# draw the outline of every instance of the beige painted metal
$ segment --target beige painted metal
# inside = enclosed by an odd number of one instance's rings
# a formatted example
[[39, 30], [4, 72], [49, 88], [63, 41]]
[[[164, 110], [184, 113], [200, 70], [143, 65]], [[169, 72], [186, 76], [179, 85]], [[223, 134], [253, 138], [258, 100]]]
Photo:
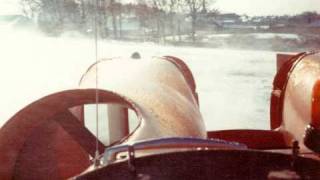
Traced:
[[288, 138], [288, 141], [295, 139], [299, 141], [301, 146], [305, 148], [303, 144], [303, 138], [305, 131], [306, 126], [311, 122], [311, 113], [312, 91], [313, 87], [317, 80], [320, 76], [320, 54], [313, 54], [305, 57], [299, 62], [291, 73], [289, 77], [288, 83], [286, 89], [284, 102], [283, 109], [283, 120], [282, 125], [280, 129], [287, 131], [292, 138]]
[[[141, 122], [137, 130], [128, 137], [128, 142], [145, 139], [165, 137], [193, 137], [206, 138], [206, 130], [196, 100], [181, 71], [173, 64], [163, 58], [157, 57], [153, 57], [155, 58], [138, 60], [116, 58], [111, 60], [103, 60], [98, 63], [98, 79], [99, 89], [105, 89], [119, 94], [133, 101], [141, 110]], [[80, 88], [95, 88], [96, 67], [93, 64], [84, 75], [80, 83]]]
[[119, 140], [128, 135], [129, 131], [128, 116], [128, 109], [120, 105], [113, 104], [109, 104], [108, 107], [108, 125], [109, 143], [112, 144]]

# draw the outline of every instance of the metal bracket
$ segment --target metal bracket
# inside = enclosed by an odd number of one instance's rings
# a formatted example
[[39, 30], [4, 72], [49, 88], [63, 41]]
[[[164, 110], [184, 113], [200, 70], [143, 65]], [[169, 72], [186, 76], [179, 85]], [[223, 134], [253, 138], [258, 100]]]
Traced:
[[299, 143], [297, 140], [294, 140], [292, 143], [292, 160], [291, 165], [294, 171], [295, 169], [296, 171], [296, 164], [299, 153], [299, 148], [300, 150]]
[[136, 169], [135, 164], [135, 150], [133, 145], [128, 145], [128, 166], [129, 170], [133, 176], [133, 177], [137, 177]]

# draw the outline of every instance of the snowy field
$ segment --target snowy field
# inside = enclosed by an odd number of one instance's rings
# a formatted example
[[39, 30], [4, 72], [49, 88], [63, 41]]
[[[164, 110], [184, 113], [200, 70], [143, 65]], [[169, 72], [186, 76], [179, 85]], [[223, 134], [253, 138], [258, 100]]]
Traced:
[[[276, 70], [276, 52], [266, 51], [254, 51], [182, 47], [162, 46], [149, 43], [134, 43], [111, 41], [99, 41], [99, 57], [129, 57], [132, 52], [139, 51], [143, 57], [171, 55], [184, 59], [194, 74], [200, 99], [200, 108], [208, 130], [218, 129], [245, 128], [269, 129], [269, 100], [273, 77]], [[76, 38], [64, 37], [59, 38], [47, 37], [35, 32], [18, 31], [7, 27], [0, 27], [0, 80], [1, 84], [0, 103], [0, 126], [23, 107], [43, 96], [61, 90], [76, 87], [81, 76], [94, 61], [94, 44], [93, 40], [80, 37]]]
[[[296, 40], [300, 40], [300, 39], [299, 35], [295, 34], [285, 33], [247, 33], [249, 34], [244, 34], [241, 36], [252, 36], [257, 39], [273, 39], [279, 37], [277, 38], [287, 39]], [[207, 38], [229, 38], [235, 35], [233, 34], [209, 34], [211, 35], [207, 35]], [[239, 36], [239, 34], [236, 35]]]

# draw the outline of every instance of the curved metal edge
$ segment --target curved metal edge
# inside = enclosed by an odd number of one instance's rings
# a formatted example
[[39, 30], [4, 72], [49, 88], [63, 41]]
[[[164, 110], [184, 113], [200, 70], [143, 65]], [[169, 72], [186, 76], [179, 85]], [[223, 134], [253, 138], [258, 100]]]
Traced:
[[85, 72], [86, 73], [83, 73], [78, 83], [79, 87], [81, 85], [82, 81], [85, 76], [93, 67], [102, 62], [107, 61], [114, 60], [115, 58], [119, 58], [117, 57], [113, 57], [111, 58], [107, 58], [101, 59], [93, 63], [89, 66]]
[[187, 65], [183, 60], [173, 56], [163, 56], [164, 59], [174, 64], [179, 70], [183, 75], [192, 92], [193, 95], [199, 107], [199, 101], [198, 94], [196, 90], [196, 85], [194, 77], [191, 70], [190, 69]]
[[[187, 83], [192, 91], [192, 93], [196, 100], [198, 105], [199, 105], [199, 100], [198, 95], [196, 89], [196, 85], [194, 77], [191, 70], [183, 60], [174, 56], [171, 56], [167, 55], [160, 58], [163, 59], [175, 65], [183, 75]], [[113, 57], [111, 58], [101, 59], [98, 61], [92, 64], [88, 67], [86, 71], [81, 77], [78, 84], [81, 85], [83, 79], [86, 75], [93, 67], [102, 62], [107, 61], [113, 60], [120, 57]]]
[[108, 148], [106, 148], [104, 155], [104, 160], [103, 160], [106, 165], [112, 163], [115, 159], [115, 157], [117, 153], [127, 151], [129, 147], [133, 147], [136, 150], [152, 149], [171, 148], [169, 147], [178, 148], [216, 148], [239, 149], [243, 149], [241, 150], [247, 149], [247, 146], [244, 144], [236, 142], [228, 141], [220, 139], [206, 139], [187, 137], [168, 137], [170, 138], [151, 139], [147, 140], [139, 141], [133, 144], [127, 144], [115, 146]]

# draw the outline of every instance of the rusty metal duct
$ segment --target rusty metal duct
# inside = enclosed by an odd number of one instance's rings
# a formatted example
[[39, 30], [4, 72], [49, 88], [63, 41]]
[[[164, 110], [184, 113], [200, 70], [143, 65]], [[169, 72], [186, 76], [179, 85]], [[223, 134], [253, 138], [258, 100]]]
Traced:
[[[152, 138], [169, 137], [191, 137], [206, 138], [206, 133], [203, 121], [199, 110], [195, 85], [192, 75], [183, 61], [173, 57], [142, 59], [135, 61], [128, 59], [103, 60], [99, 62], [99, 103], [117, 104], [108, 116], [115, 119], [110, 123], [114, 131], [118, 129], [120, 133], [113, 138], [114, 142], [125, 143]], [[96, 150], [95, 142], [96, 138], [84, 125], [83, 105], [95, 103], [95, 78], [93, 65], [84, 75], [80, 84], [80, 89], [74, 89], [55, 93], [42, 98], [32, 103], [14, 115], [0, 130], [0, 179], [45, 179], [49, 177], [53, 179], [64, 179], [80, 173], [91, 164], [89, 156], [93, 157]], [[128, 108], [133, 110], [141, 121], [139, 127], [132, 133], [128, 135], [126, 111], [116, 106]], [[106, 146], [98, 140], [98, 150], [101, 154]]]
[[[114, 92], [126, 97], [136, 103], [142, 110], [143, 117], [140, 125], [127, 139], [128, 142], [153, 138], [177, 136], [199, 137], [206, 138], [206, 133], [201, 115], [198, 106], [197, 96], [195, 90], [195, 85], [192, 75], [186, 65], [179, 59], [172, 57], [155, 57], [151, 59], [141, 59], [137, 62], [130, 59], [119, 59], [104, 60], [99, 62], [99, 84], [100, 88]], [[122, 121], [127, 121], [126, 112], [119, 107], [112, 106], [108, 112], [118, 119], [111, 122], [113, 127], [121, 127], [117, 128], [118, 134], [123, 134], [119, 138], [126, 135], [127, 131], [127, 123]], [[95, 64], [88, 69], [81, 80], [80, 85], [81, 88], [93, 88], [95, 85]], [[116, 115], [116, 111], [124, 113]]]

